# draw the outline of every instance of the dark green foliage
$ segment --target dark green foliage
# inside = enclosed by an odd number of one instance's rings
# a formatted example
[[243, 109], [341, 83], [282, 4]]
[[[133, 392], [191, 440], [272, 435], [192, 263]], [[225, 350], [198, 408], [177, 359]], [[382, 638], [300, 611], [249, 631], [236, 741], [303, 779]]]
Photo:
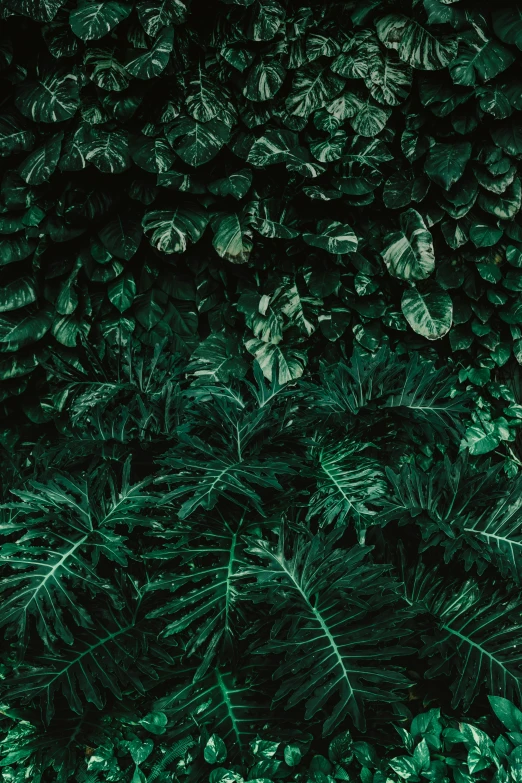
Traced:
[[[32, 433], [26, 427], [6, 440], [1, 557], [3, 574], [0, 621], [5, 628], [2, 699], [9, 728], [5, 760], [17, 780], [23, 758], [50, 779], [84, 775], [81, 748], [97, 748], [88, 765], [103, 776], [118, 766], [124, 742], [148, 758], [148, 733], [165, 739], [165, 765], [182, 764], [191, 777], [205, 774], [196, 755], [189, 764], [186, 752], [216, 732], [233, 755], [244, 756], [259, 732], [329, 735], [345, 726], [379, 737], [391, 720], [402, 721], [409, 695], [448, 710], [478, 708], [487, 693], [505, 694], [518, 703], [522, 687], [518, 648], [522, 645], [518, 482], [510, 490], [502, 463], [460, 447], [475, 411], [451, 367], [438, 369], [431, 360], [382, 349], [374, 355], [358, 350], [349, 362], [323, 363], [319, 374], [291, 383], [268, 382], [256, 362], [253, 376], [221, 382], [207, 373], [204, 352], [195, 358], [188, 373], [183, 359], [159, 345], [153, 352], [130, 340], [126, 348], [90, 345], [79, 349], [80, 360], [66, 364], [58, 353], [48, 361], [48, 394], [39, 401], [44, 420]], [[222, 748], [216, 738], [200, 762], [221, 758]], [[65, 742], [53, 741], [61, 725]]]
[[501, 367], [509, 371], [522, 359], [519, 304], [522, 237], [517, 223], [522, 201], [517, 162], [522, 152], [520, 125], [520, 22], [516, 3], [496, 8], [485, 2], [304, 2], [263, 0], [205, 3], [200, 0], [81, 2], [30, 2], [2, 0], [0, 147], [2, 158], [0, 197], [0, 256], [4, 271], [0, 295], [3, 396], [33, 396], [28, 384], [46, 384], [45, 366], [50, 348], [73, 362], [82, 338], [126, 341], [130, 333], [149, 346], [167, 338], [172, 349], [196, 361], [213, 346], [208, 371], [218, 380], [242, 376], [255, 357], [269, 380], [277, 369], [280, 382], [296, 379], [324, 353], [337, 361], [354, 343], [373, 353], [385, 342], [411, 349], [428, 338], [443, 357], [452, 351], [477, 392], [484, 415], [467, 441], [471, 450], [495, 450], [511, 426], [494, 401]]
[[[353, 0], [329, 3], [305, 0], [0, 0], [0, 399], [5, 422], [0, 432], [0, 677], [1, 767], [4, 782], [177, 783], [207, 779], [212, 783], [268, 782], [285, 777], [315, 783], [360, 778], [360, 783], [518, 781], [522, 717], [521, 479], [522, 347], [521, 100], [522, 15], [516, 4], [463, 0]], [[508, 736], [484, 718], [488, 697]]]

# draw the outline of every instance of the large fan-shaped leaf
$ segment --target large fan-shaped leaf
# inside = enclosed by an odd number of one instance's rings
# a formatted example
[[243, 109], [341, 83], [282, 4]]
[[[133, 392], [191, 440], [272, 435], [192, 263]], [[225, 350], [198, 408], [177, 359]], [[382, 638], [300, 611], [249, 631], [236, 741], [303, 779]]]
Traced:
[[261, 539], [247, 550], [262, 561], [262, 565], [250, 570], [258, 579], [258, 592], [277, 615], [270, 640], [261, 651], [285, 657], [274, 673], [274, 678], [283, 680], [275, 698], [292, 707], [304, 701], [308, 721], [324, 708], [327, 716], [322, 734], [330, 734], [348, 715], [359, 728], [365, 725], [363, 705], [366, 700], [392, 702], [398, 698], [396, 690], [407, 687], [408, 679], [398, 670], [382, 663], [404, 652], [404, 647], [389, 645], [406, 633], [401, 627], [401, 613], [390, 609], [398, 600], [393, 581], [383, 575], [383, 569], [367, 562], [368, 548], [359, 545], [349, 550], [333, 546], [339, 535], [315, 536], [311, 541], [300, 538], [293, 542], [291, 555], [287, 556], [284, 536], [282, 532], [277, 546]]

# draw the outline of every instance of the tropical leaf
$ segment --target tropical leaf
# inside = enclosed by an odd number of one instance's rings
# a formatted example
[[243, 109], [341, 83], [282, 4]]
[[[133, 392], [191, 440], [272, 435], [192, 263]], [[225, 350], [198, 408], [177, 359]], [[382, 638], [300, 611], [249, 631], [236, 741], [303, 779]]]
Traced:
[[414, 68], [425, 70], [439, 70], [445, 67], [456, 57], [458, 44], [456, 37], [437, 38], [431, 32], [414, 20], [399, 14], [390, 14], [378, 20], [376, 24], [378, 39], [388, 48], [396, 50], [399, 58]]
[[185, 208], [180, 207], [172, 211], [152, 211], [145, 214], [143, 220], [143, 229], [152, 245], [162, 252], [170, 254], [184, 252], [190, 242], [194, 243], [198, 241], [206, 228], [208, 219], [205, 213], [189, 207]]
[[384, 239], [385, 248], [381, 255], [388, 269], [393, 276], [406, 280], [421, 280], [430, 276], [435, 267], [435, 257], [432, 237], [421, 215], [415, 209], [410, 209], [400, 215], [401, 230], [388, 235]]
[[415, 287], [410, 288], [404, 292], [401, 302], [401, 308], [404, 315], [409, 324], [414, 331], [430, 340], [440, 339], [450, 330], [453, 316], [453, 306], [451, 298], [447, 293], [435, 286], [422, 291]]
[[[393, 581], [384, 575], [381, 567], [370, 565], [367, 561], [368, 548], [360, 545], [349, 550], [333, 546], [338, 534], [327, 536], [317, 535], [309, 541], [299, 539], [292, 543], [291, 555], [287, 557], [285, 537], [282, 531], [277, 545], [261, 539], [249, 548], [248, 553], [261, 560], [261, 565], [250, 571], [258, 579], [257, 593], [260, 600], [268, 601], [277, 617], [270, 640], [258, 653], [274, 653], [284, 658], [274, 673], [275, 678], [283, 681], [276, 695], [276, 702], [285, 702], [290, 708], [304, 701], [308, 721], [329, 704], [329, 713], [323, 727], [323, 735], [329, 734], [335, 725], [349, 716], [356, 725], [365, 726], [363, 707], [364, 700], [390, 702], [398, 698], [397, 691], [408, 686], [408, 680], [399, 670], [375, 664], [404, 652], [404, 647], [390, 645], [404, 635], [399, 612], [390, 613], [389, 607], [397, 601], [393, 588]], [[375, 648], [376, 636], [380, 639], [380, 649]], [[361, 597], [366, 597], [362, 608]]]
[[74, 74], [62, 69], [49, 72], [36, 82], [25, 82], [18, 89], [17, 96], [15, 102], [18, 109], [23, 115], [36, 122], [53, 123], [68, 120], [74, 116], [80, 105], [78, 79]]
[[132, 6], [117, 0], [108, 0], [108, 2], [93, 2], [89, 0], [79, 0], [77, 7], [70, 12], [69, 21], [73, 33], [84, 41], [100, 39], [106, 35], [131, 13]]

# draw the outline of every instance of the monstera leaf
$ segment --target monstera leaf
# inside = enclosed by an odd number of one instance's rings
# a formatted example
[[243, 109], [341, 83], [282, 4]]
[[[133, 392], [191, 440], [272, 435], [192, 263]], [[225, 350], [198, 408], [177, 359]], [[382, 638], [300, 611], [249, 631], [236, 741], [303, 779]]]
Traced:
[[385, 249], [382, 253], [383, 260], [391, 274], [405, 280], [421, 280], [427, 278], [433, 271], [435, 267], [435, 257], [432, 237], [422, 217], [416, 210], [410, 209], [400, 215], [401, 231], [395, 232], [384, 238]]
[[453, 306], [451, 298], [446, 292], [436, 286], [429, 286], [422, 290], [412, 287], [405, 291], [402, 297], [401, 304], [402, 311], [411, 328], [418, 334], [430, 340], [441, 339], [451, 328], [453, 313]]

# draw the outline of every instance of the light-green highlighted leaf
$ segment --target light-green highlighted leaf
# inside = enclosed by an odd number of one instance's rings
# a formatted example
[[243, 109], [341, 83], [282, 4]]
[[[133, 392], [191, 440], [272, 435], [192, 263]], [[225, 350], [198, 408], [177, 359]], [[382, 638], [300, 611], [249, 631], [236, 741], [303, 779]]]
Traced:
[[437, 286], [431, 286], [422, 292], [415, 287], [407, 289], [402, 296], [401, 305], [402, 312], [412, 329], [418, 334], [429, 340], [436, 340], [441, 338], [449, 332], [452, 323], [453, 307], [451, 296]]
[[435, 267], [435, 257], [432, 237], [421, 215], [415, 209], [410, 209], [400, 215], [401, 230], [388, 235], [384, 239], [385, 248], [382, 253], [383, 259], [389, 271], [393, 276], [406, 280], [419, 280], [426, 279], [433, 271]]

